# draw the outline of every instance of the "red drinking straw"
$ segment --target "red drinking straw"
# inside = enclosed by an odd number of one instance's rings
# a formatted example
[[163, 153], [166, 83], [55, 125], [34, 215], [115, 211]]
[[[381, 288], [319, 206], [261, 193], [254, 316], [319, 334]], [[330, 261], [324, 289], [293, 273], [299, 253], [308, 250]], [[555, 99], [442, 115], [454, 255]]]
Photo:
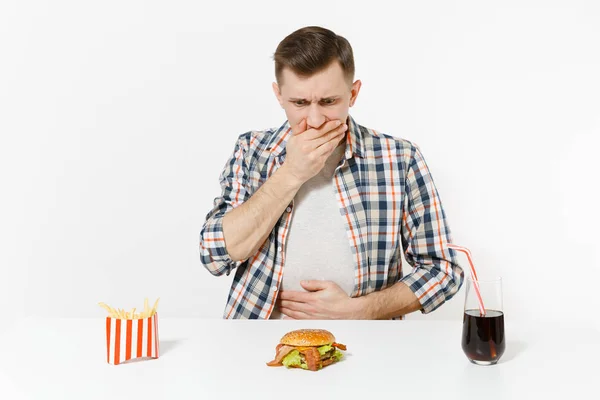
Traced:
[[448, 247], [451, 249], [463, 252], [466, 255], [469, 262], [471, 274], [471, 279], [473, 280], [473, 284], [477, 297], [479, 303], [480, 315], [485, 317], [486, 312], [480, 292], [479, 287], [479, 283], [476, 271], [472, 260], [472, 256], [470, 250], [464, 247], [452, 244], [448, 244]]

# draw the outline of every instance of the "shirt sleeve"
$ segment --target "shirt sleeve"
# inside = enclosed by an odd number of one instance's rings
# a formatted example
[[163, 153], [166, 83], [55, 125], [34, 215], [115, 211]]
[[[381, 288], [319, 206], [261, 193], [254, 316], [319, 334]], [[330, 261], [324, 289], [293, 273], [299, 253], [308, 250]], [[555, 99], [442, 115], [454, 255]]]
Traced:
[[408, 263], [413, 267], [412, 271], [401, 279], [414, 292], [421, 304], [421, 312], [425, 314], [433, 311], [452, 298], [459, 290], [463, 282], [464, 272], [457, 262], [454, 252], [447, 247], [451, 240], [451, 234], [441, 202], [430, 172], [419, 148], [414, 144], [405, 181], [405, 198], [403, 206], [402, 225], [401, 231], [405, 258]]
[[248, 135], [241, 135], [237, 140], [234, 150], [219, 177], [222, 194], [214, 199], [213, 208], [206, 216], [200, 235], [199, 247], [200, 253], [200, 260], [204, 267], [214, 276], [229, 275], [232, 269], [237, 268], [244, 261], [233, 261], [227, 251], [223, 231], [223, 219], [226, 213], [244, 203], [250, 196], [250, 191], [247, 167], [245, 161], [245, 156], [248, 150]]

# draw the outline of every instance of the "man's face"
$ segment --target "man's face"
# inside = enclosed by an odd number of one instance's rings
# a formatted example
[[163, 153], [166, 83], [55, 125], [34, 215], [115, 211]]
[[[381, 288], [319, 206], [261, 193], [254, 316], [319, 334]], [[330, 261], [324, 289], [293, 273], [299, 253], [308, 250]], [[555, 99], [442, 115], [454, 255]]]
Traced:
[[332, 120], [340, 120], [346, 123], [349, 107], [354, 105], [360, 89], [361, 83], [358, 79], [350, 86], [345, 78], [340, 64], [336, 61], [331, 63], [325, 70], [307, 78], [301, 78], [286, 67], [282, 72], [282, 86], [273, 83], [273, 90], [280, 104], [285, 111], [289, 123], [293, 127], [300, 123], [302, 119], [306, 119], [308, 129], [321, 127], [326, 122]]

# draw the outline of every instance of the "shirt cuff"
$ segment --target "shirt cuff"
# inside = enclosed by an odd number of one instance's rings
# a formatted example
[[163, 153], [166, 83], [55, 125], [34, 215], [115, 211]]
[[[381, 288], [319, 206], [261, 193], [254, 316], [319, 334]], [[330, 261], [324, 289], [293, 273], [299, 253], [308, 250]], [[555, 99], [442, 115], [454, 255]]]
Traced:
[[447, 300], [442, 286], [439, 280], [428, 271], [424, 269], [417, 269], [417, 270], [403, 277], [400, 281], [406, 284], [413, 292], [421, 304], [421, 312], [424, 314], [430, 313], [442, 305]]
[[205, 241], [209, 241], [210, 245], [204, 247], [208, 252], [212, 262], [227, 267], [226, 275], [228, 276], [231, 272], [231, 270], [236, 268], [244, 262], [242, 261], [233, 261], [227, 251], [223, 231], [223, 225], [224, 213], [214, 215], [211, 220], [207, 223], [205, 231]]

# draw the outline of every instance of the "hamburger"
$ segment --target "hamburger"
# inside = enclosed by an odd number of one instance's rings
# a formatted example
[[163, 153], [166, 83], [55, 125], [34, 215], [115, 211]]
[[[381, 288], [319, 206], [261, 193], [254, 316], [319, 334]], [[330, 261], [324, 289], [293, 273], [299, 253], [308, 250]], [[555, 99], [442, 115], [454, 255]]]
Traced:
[[268, 366], [284, 366], [288, 368], [300, 368], [313, 371], [316, 371], [322, 368], [340, 360], [344, 354], [339, 350], [346, 350], [346, 346], [336, 342], [333, 334], [327, 330], [319, 329], [301, 329], [289, 332], [282, 337], [279, 344], [276, 347], [276, 352], [275, 359], [267, 363]]

